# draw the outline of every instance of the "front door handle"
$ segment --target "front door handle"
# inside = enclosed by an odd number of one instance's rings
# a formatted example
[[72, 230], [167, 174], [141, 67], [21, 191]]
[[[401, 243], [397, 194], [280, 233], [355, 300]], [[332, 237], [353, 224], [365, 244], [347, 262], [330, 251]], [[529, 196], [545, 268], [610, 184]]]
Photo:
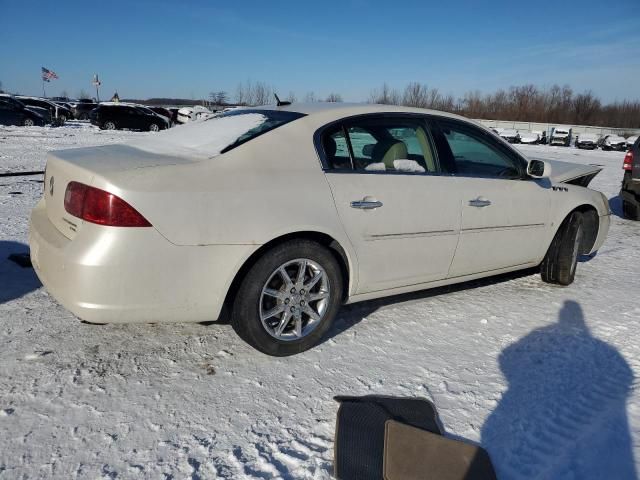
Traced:
[[379, 201], [372, 197], [367, 196], [361, 200], [353, 201], [349, 204], [353, 208], [364, 209], [366, 210], [379, 208], [383, 206], [383, 203]]
[[471, 200], [468, 201], [469, 206], [478, 207], [485, 207], [491, 205], [491, 201], [483, 197], [478, 197], [478, 198]]

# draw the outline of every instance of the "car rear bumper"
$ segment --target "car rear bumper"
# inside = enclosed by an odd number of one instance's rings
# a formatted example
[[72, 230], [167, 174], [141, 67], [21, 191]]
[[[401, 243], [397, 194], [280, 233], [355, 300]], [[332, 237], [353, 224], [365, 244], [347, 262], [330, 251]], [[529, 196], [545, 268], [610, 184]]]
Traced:
[[47, 217], [44, 203], [42, 200], [32, 211], [29, 238], [32, 263], [39, 278], [52, 296], [79, 318], [95, 323], [164, 322], [194, 322], [215, 320], [219, 316], [229, 285], [242, 264], [259, 246], [251, 245], [175, 246], [153, 228], [130, 228], [104, 227], [85, 222], [72, 241], [61, 234]]

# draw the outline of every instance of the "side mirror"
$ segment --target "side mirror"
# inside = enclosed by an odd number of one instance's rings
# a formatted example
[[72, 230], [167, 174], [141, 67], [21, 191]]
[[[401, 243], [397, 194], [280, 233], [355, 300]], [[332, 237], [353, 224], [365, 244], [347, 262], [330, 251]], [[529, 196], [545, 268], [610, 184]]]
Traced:
[[546, 178], [550, 176], [551, 172], [551, 168], [550, 164], [544, 161], [540, 160], [530, 160], [527, 167], [527, 171], [528, 175], [534, 178]]

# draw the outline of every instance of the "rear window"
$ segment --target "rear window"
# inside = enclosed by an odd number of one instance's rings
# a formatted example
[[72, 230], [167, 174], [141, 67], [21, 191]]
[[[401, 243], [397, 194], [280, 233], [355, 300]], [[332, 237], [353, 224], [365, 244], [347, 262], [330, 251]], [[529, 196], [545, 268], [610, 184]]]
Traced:
[[258, 114], [263, 116], [264, 120], [258, 125], [250, 129], [238, 137], [234, 142], [223, 149], [220, 153], [224, 153], [263, 134], [275, 129], [290, 122], [305, 116], [304, 114], [296, 112], [270, 110], [252, 109], [230, 111], [216, 118], [234, 117], [242, 115]]
[[196, 120], [180, 126], [167, 130], [155, 135], [141, 138], [127, 142], [130, 146], [149, 152], [165, 155], [173, 155], [198, 159], [212, 158], [226, 152], [263, 134], [303, 116], [301, 113], [251, 109], [253, 110], [241, 110], [203, 120]]

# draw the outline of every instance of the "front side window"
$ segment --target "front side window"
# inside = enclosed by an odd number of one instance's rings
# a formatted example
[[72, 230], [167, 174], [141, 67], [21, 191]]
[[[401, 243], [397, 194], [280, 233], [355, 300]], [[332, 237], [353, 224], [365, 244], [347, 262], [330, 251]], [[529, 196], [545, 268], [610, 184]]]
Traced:
[[[406, 173], [434, 173], [438, 171], [436, 159], [432, 145], [424, 123], [418, 119], [383, 117], [351, 121], [347, 121], [338, 128], [326, 132], [323, 141], [323, 145], [329, 169], [350, 168], [356, 171], [367, 172]], [[337, 144], [343, 143], [342, 153], [333, 153], [333, 142]], [[349, 155], [353, 158], [345, 158]]]
[[435, 135], [444, 170], [448, 173], [463, 176], [495, 178], [520, 178], [522, 174], [517, 161], [510, 155], [494, 140], [482, 130], [453, 121], [440, 121]]

